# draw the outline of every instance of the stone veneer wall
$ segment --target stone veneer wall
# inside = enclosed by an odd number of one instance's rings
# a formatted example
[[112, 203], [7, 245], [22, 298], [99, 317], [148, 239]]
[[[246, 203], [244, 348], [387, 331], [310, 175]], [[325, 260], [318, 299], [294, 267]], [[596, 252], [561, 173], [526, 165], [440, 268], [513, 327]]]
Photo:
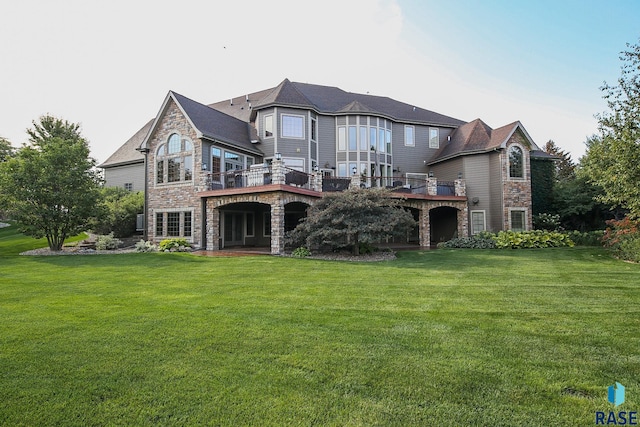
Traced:
[[[192, 236], [190, 240], [195, 247], [203, 247], [202, 236], [203, 219], [202, 215], [201, 200], [196, 193], [206, 190], [206, 177], [200, 169], [202, 162], [202, 143], [197, 137], [196, 133], [173, 100], [170, 98], [153, 133], [149, 138], [147, 148], [149, 148], [147, 178], [148, 185], [147, 194], [147, 231], [149, 240], [160, 241], [162, 237], [155, 237], [155, 212], [160, 211], [192, 211]], [[189, 139], [193, 145], [193, 181], [161, 184], [156, 184], [155, 174], [156, 166], [156, 152], [159, 145], [168, 141], [169, 136], [174, 133], [178, 134]]]
[[[501, 173], [503, 185], [503, 230], [509, 230], [510, 208], [521, 208], [526, 209], [526, 214], [527, 230], [533, 230], [532, 218], [531, 172], [529, 146], [525, 139], [519, 132], [515, 132], [511, 137], [507, 143], [506, 149], [500, 153]], [[508, 154], [509, 148], [514, 144], [518, 144], [523, 150], [524, 178], [509, 178], [508, 169], [509, 165]]]

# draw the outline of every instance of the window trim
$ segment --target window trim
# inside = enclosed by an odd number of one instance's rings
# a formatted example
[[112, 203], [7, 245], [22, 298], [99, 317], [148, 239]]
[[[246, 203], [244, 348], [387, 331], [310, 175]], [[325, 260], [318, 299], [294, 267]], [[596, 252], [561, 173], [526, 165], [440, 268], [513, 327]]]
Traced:
[[[180, 185], [193, 185], [194, 181], [195, 170], [193, 162], [195, 151], [194, 145], [191, 139], [176, 132], [170, 132], [169, 136], [166, 141], [159, 144], [156, 150], [154, 174], [155, 178], [155, 186]], [[169, 153], [169, 141], [173, 140], [175, 144], [175, 139], [179, 139], [179, 151]], [[170, 169], [173, 170], [177, 167], [178, 171], [177, 179], [170, 180]], [[186, 172], [186, 158], [190, 158], [191, 165], [190, 174]], [[172, 163], [175, 168], [169, 168]], [[189, 175], [191, 179], [186, 179]]]
[[[514, 231], [528, 231], [528, 208], [524, 207], [509, 207], [508, 210], [509, 217], [508, 218], [509, 230]], [[515, 230], [513, 229], [512, 218], [512, 213], [515, 212], [522, 212], [523, 214], [523, 229], [521, 230]]]
[[[475, 235], [483, 231], [487, 231], [486, 222], [486, 210], [471, 210], [470, 213], [470, 221], [471, 235]], [[474, 228], [474, 224], [473, 220], [474, 214], [482, 214], [483, 229], [478, 231], [477, 232]]]
[[[281, 130], [280, 131], [281, 138], [292, 139], [298, 139], [305, 140], [305, 116], [303, 115], [292, 114], [286, 113], [282, 113], [280, 117]], [[289, 135], [285, 134], [285, 118], [289, 118], [293, 118], [300, 119], [301, 123], [300, 136], [294, 135]]]
[[[405, 125], [404, 128], [404, 145], [408, 147], [415, 147], [415, 126], [411, 125]], [[407, 130], [411, 130], [411, 141], [408, 141], [407, 134]]]
[[[434, 149], [440, 149], [439, 145], [440, 135], [439, 128], [430, 127], [429, 130], [429, 139], [428, 144], [429, 148]], [[432, 136], [432, 132], [434, 132], [435, 130], [435, 136]], [[435, 141], [434, 145], [431, 141]]]
[[[159, 240], [178, 237], [183, 238], [192, 243], [195, 235], [194, 224], [195, 226], [195, 209], [191, 208], [162, 208], [153, 210], [153, 221], [154, 239]], [[178, 235], [168, 235], [169, 219], [169, 214], [175, 214], [179, 214], [178, 225]], [[190, 235], [185, 235], [185, 214], [190, 214]], [[158, 227], [160, 224], [161, 230], [160, 234]], [[157, 220], [160, 218], [161, 222]]]
[[[526, 168], [525, 155], [525, 149], [519, 144], [513, 144], [508, 147], [507, 152], [507, 178], [510, 180], [526, 180], [527, 172]], [[518, 148], [521, 153], [521, 170], [522, 176], [511, 176], [511, 152], [513, 148]]]
[[[264, 116], [264, 125], [263, 134], [264, 138], [272, 138], [274, 137], [273, 130], [273, 114], [269, 114]], [[271, 130], [268, 130], [268, 125], [267, 127], [268, 119], [270, 120], [270, 126]]]

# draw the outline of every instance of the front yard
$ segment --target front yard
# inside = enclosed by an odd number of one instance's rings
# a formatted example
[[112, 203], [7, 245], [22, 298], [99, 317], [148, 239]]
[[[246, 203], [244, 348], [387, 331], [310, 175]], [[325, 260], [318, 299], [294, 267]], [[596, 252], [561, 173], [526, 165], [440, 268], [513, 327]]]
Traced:
[[354, 263], [271, 257], [209, 258], [166, 253], [59, 257], [24, 257], [16, 254], [35, 245], [9, 227], [0, 230], [0, 425], [528, 425], [595, 425], [595, 411], [615, 410], [607, 400], [607, 387], [617, 381], [627, 387], [626, 402], [615, 411], [640, 409], [640, 265], [613, 260], [603, 250], [590, 248], [531, 250], [448, 250], [401, 252], [396, 260], [377, 263]]

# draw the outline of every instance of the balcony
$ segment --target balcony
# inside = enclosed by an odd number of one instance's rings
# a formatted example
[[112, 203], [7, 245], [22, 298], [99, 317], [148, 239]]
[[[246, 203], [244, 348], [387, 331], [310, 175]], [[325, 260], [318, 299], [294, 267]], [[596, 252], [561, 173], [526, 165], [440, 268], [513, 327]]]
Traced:
[[357, 175], [350, 177], [324, 177], [319, 171], [309, 174], [296, 170], [288, 168], [280, 161], [274, 161], [271, 165], [261, 164], [252, 166], [246, 170], [236, 170], [220, 173], [209, 173], [207, 177], [207, 187], [209, 191], [258, 187], [276, 184], [285, 185], [321, 192], [340, 192], [352, 187], [369, 188], [383, 187], [389, 189], [393, 192], [429, 196], [466, 196], [465, 180], [460, 179], [453, 181], [439, 181], [433, 177], [429, 177], [425, 174], [408, 173], [403, 176], [391, 177], [369, 177]]

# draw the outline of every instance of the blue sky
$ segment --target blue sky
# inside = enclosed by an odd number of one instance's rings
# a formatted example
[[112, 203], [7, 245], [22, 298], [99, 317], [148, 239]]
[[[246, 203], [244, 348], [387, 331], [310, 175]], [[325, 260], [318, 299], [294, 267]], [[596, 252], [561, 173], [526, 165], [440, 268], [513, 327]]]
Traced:
[[112, 0], [108, 2], [24, 0], [0, 5], [0, 59], [0, 134], [17, 146], [26, 141], [25, 131], [38, 116], [48, 113], [82, 124], [83, 135], [91, 142], [92, 154], [100, 163], [156, 114], [167, 92], [171, 89], [205, 104], [276, 86], [285, 78], [295, 81], [337, 86], [347, 91], [382, 95], [468, 121], [479, 118], [495, 128], [519, 119], [540, 147], [550, 138], [577, 158], [584, 153], [584, 140], [598, 129], [594, 115], [607, 109], [599, 89], [604, 81], [614, 84], [620, 73], [619, 52], [640, 39], [640, 0], [596, 1], [326, 0], [317, 3], [286, 0], [229, 2], [225, 1]]

